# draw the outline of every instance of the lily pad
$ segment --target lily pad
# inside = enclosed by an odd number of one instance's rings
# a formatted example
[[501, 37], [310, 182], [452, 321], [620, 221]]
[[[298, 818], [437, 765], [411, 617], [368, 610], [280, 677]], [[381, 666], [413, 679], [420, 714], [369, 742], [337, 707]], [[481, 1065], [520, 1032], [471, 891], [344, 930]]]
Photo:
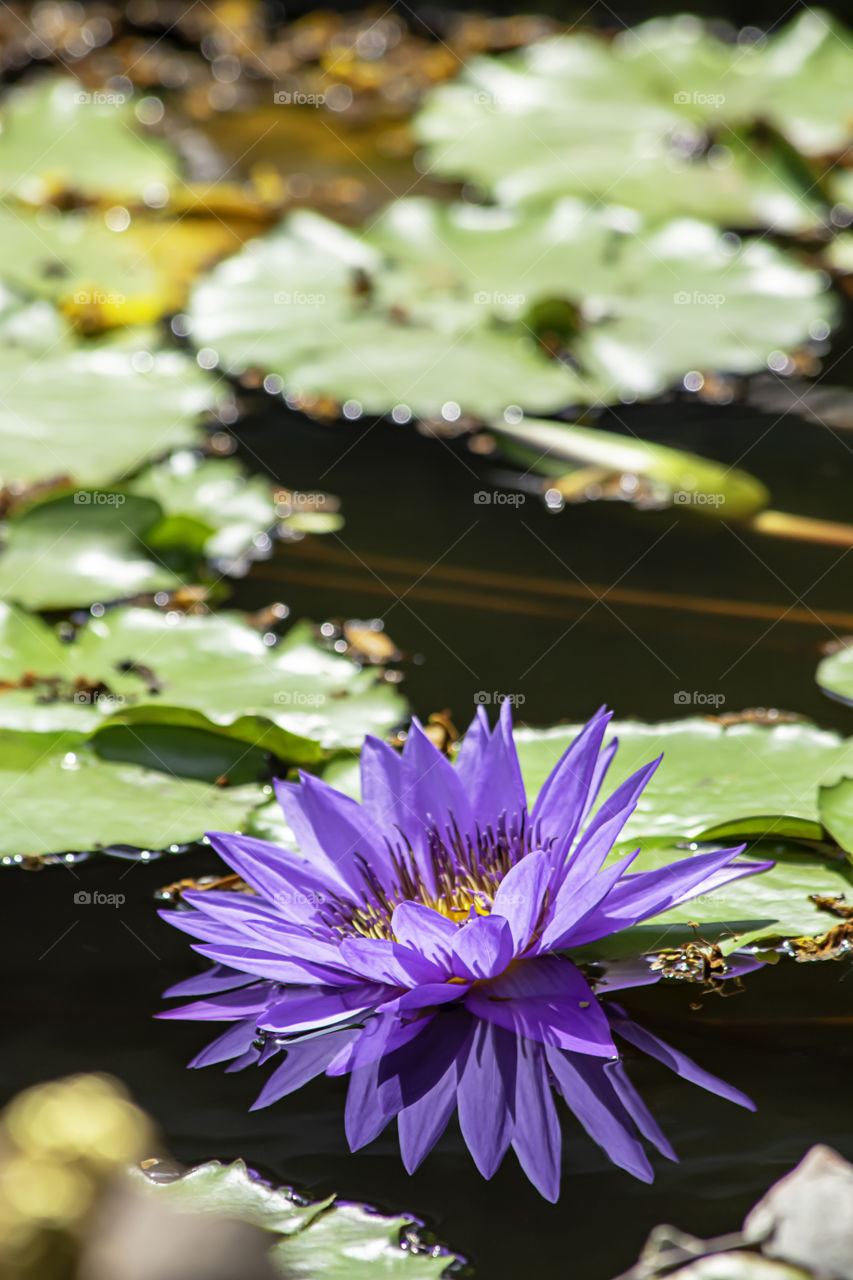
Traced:
[[[804, 722], [767, 727], [750, 723], [726, 726], [698, 716], [656, 724], [625, 721], [611, 722], [620, 746], [607, 781], [611, 787], [663, 752], [663, 761], [622, 834], [625, 842], [653, 836], [701, 838], [764, 836], [818, 840], [825, 834], [820, 809], [820, 787], [833, 785], [853, 772], [853, 740]], [[560, 726], [546, 730], [518, 729], [515, 736], [529, 792], [535, 794], [579, 727]]]
[[140, 593], [173, 590], [184, 584], [175, 573], [148, 553], [145, 536], [161, 517], [161, 508], [149, 499], [111, 492], [79, 490], [74, 495], [53, 499], [30, 508], [7, 524], [0, 556], [0, 597], [32, 609], [62, 609], [131, 597]]
[[384, 734], [403, 718], [406, 702], [375, 670], [358, 668], [350, 659], [327, 651], [314, 640], [309, 624], [297, 624], [280, 643], [271, 645], [237, 614], [182, 616], [138, 608], [113, 610], [88, 622], [68, 644], [38, 620], [6, 606], [0, 612], [0, 678], [25, 684], [0, 692], [0, 726], [51, 731], [79, 726], [87, 733], [101, 725], [156, 726], [221, 734], [272, 752], [287, 762], [309, 764], [321, 761], [326, 751], [359, 746], [366, 732]]
[[399, 1280], [436, 1280], [453, 1259], [445, 1250], [419, 1242], [417, 1221], [407, 1215], [383, 1216], [361, 1205], [330, 1200], [305, 1204], [286, 1189], [269, 1187], [239, 1161], [227, 1166], [214, 1162], [197, 1167], [176, 1180], [155, 1183], [140, 1171], [133, 1170], [133, 1181], [153, 1198], [173, 1208], [231, 1218], [258, 1226], [272, 1233], [270, 1257], [277, 1272], [291, 1280], [312, 1280], [321, 1275], [329, 1280], [373, 1280], [377, 1277]]
[[[322, 397], [355, 403], [354, 415], [396, 411], [395, 419], [494, 415], [513, 403], [535, 413], [581, 403], [653, 395], [694, 368], [747, 372], [774, 351], [790, 349], [807, 339], [814, 322], [832, 323], [836, 310], [824, 276], [761, 240], [735, 245], [709, 224], [687, 219], [648, 227], [631, 211], [594, 208], [572, 198], [526, 212], [417, 199], [394, 202], [362, 237], [309, 212], [294, 215], [217, 267], [194, 291], [190, 307], [194, 343], [214, 351], [229, 374], [260, 366], [281, 376], [290, 395], [307, 406]], [[544, 347], [564, 353], [565, 360], [546, 357]], [[556, 326], [545, 304], [554, 302], [559, 315]]]
[[141, 465], [176, 448], [200, 443], [203, 438], [198, 422], [201, 414], [214, 408], [221, 397], [216, 381], [181, 351], [164, 349], [148, 329], [125, 331], [117, 341], [106, 342], [75, 338], [46, 302], [22, 308], [9, 305], [0, 317], [0, 480], [5, 486], [18, 487], [51, 480], [65, 480], [68, 485], [94, 486], [110, 484], [137, 470]]
[[818, 684], [827, 695], [841, 702], [853, 705], [853, 647], [843, 647], [822, 659], [817, 668], [816, 679]]
[[191, 451], [180, 451], [143, 472], [128, 484], [128, 492], [154, 499], [160, 504], [166, 520], [152, 536], [152, 543], [158, 550], [188, 547], [209, 559], [232, 561], [252, 550], [256, 540], [276, 523], [276, 510], [270, 483], [261, 477], [247, 478], [239, 462], [230, 458], [205, 458]]
[[570, 465], [579, 463], [638, 477], [649, 482], [658, 501], [686, 505], [700, 513], [727, 518], [738, 518], [752, 514], [766, 505], [769, 496], [763, 485], [747, 473], [701, 457], [632, 437], [575, 425], [524, 418], [519, 423], [495, 422], [491, 424], [500, 438], [522, 448], [531, 468], [546, 475], [562, 476]]
[[176, 161], [168, 147], [138, 126], [132, 104], [121, 94], [91, 92], [71, 77], [48, 77], [8, 92], [0, 112], [0, 192], [38, 205], [66, 192], [89, 198], [144, 199], [146, 194], [172, 188], [179, 181]]
[[809, 10], [764, 44], [726, 43], [697, 18], [654, 19], [609, 41], [583, 32], [560, 36], [503, 57], [474, 58], [457, 81], [434, 88], [415, 123], [430, 170], [441, 175], [476, 183], [503, 204], [523, 203], [564, 194], [596, 197], [655, 216], [692, 215], [740, 228], [762, 226], [795, 232], [816, 225], [827, 215], [819, 174], [800, 160], [796, 151], [819, 156], [844, 150], [853, 136], [849, 105], [853, 50], [850, 34], [826, 14]]
[[262, 798], [261, 787], [222, 788], [126, 763], [104, 762], [88, 748], [55, 738], [46, 743], [37, 757], [33, 735], [0, 730], [0, 856], [9, 859], [127, 846], [152, 851], [197, 840], [210, 828], [239, 829]]

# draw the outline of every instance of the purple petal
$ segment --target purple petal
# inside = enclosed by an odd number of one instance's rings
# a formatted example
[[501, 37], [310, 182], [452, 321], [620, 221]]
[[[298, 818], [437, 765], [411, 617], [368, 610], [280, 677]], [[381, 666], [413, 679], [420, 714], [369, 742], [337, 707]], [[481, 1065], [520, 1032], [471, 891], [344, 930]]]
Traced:
[[548, 1064], [568, 1105], [589, 1135], [606, 1153], [613, 1162], [644, 1182], [653, 1182], [653, 1171], [641, 1144], [635, 1135], [631, 1119], [607, 1078], [605, 1065], [580, 1055], [568, 1054], [547, 1046], [545, 1052]]
[[514, 1125], [516, 1062], [517, 1053], [516, 1037], [508, 1031], [491, 1023], [480, 1020], [476, 1024], [471, 1045], [460, 1076], [457, 1096], [460, 1125], [464, 1139], [481, 1174], [489, 1180], [500, 1165], [512, 1137]]
[[359, 866], [365, 862], [386, 881], [391, 874], [392, 866], [382, 827], [357, 802], [311, 774], [301, 773], [299, 787], [289, 795], [288, 802], [291, 809], [299, 809], [312, 830], [315, 841], [339, 876], [349, 882], [361, 883]]
[[395, 1097], [391, 1090], [381, 1091], [378, 1086], [379, 1061], [374, 1062], [351, 1072], [345, 1109], [345, 1129], [348, 1143], [352, 1152], [373, 1141], [401, 1107], [401, 1098]]
[[581, 972], [568, 958], [554, 955], [525, 960], [491, 982], [474, 986], [465, 998], [465, 1007], [478, 1016], [538, 1041], [582, 1053], [608, 1058], [617, 1056], [607, 1019]]
[[618, 961], [603, 961], [603, 973], [594, 979], [596, 992], [603, 991], [607, 994], [613, 991], [654, 984], [660, 980], [662, 973], [651, 969], [648, 960], [644, 957], [637, 957]]
[[273, 902], [278, 894], [287, 894], [296, 888], [311, 893], [341, 892], [345, 885], [333, 865], [323, 866], [307, 860], [304, 856], [281, 848], [271, 843], [248, 836], [215, 832], [207, 834], [211, 845], [229, 866], [235, 871], [263, 898]]
[[454, 1060], [430, 1089], [420, 1098], [402, 1109], [397, 1118], [400, 1149], [404, 1166], [410, 1175], [414, 1172], [441, 1136], [453, 1112], [456, 1102], [457, 1067]]
[[419, 953], [412, 947], [383, 939], [369, 938], [344, 938], [339, 947], [341, 957], [351, 969], [365, 979], [387, 983], [401, 987], [409, 987], [422, 983], [443, 981], [445, 974], [444, 969]]
[[235, 1024], [210, 1043], [193, 1058], [188, 1065], [192, 1068], [198, 1068], [241, 1057], [249, 1050], [257, 1036], [256, 1026], [254, 1017], [250, 1017]]
[[373, 736], [367, 736], [360, 752], [360, 768], [362, 805], [370, 820], [376, 824], [377, 830], [393, 833], [396, 826], [404, 826], [405, 811], [400, 799], [403, 789], [401, 756], [386, 743]]
[[773, 863], [732, 863], [745, 846], [705, 854], [697, 854], [655, 870], [625, 877], [610, 893], [601, 908], [589, 916], [563, 940], [563, 945], [579, 946], [623, 929], [733, 880], [768, 869]]
[[271, 999], [275, 999], [275, 987], [269, 983], [262, 983], [213, 995], [186, 1005], [162, 1011], [155, 1015], [158, 1019], [182, 1019], [231, 1021], [265, 1010]]
[[221, 965], [216, 965], [204, 972], [174, 984], [162, 993], [167, 998], [210, 994], [215, 992], [228, 990], [238, 986], [242, 986], [253, 980], [251, 976]]
[[409, 1012], [462, 1000], [464, 996], [470, 988], [469, 984], [455, 981], [444, 983], [431, 983], [423, 984], [395, 997], [387, 1003], [377, 1008], [378, 1012], [392, 1011]]
[[361, 1031], [336, 1055], [327, 1068], [327, 1075], [336, 1076], [348, 1074], [386, 1057], [406, 1045], [431, 1024], [431, 1016], [426, 1016], [405, 1023], [393, 1012], [374, 1016]]
[[401, 801], [409, 817], [426, 827], [435, 825], [442, 831], [452, 818], [462, 832], [473, 831], [473, 825], [470, 801], [459, 773], [449, 760], [428, 738], [417, 720], [413, 720], [412, 727], [405, 741], [402, 758], [403, 791]]
[[486, 752], [491, 735], [488, 718], [484, 708], [481, 704], [476, 710], [475, 717], [465, 734], [456, 758], [455, 766], [467, 793], [471, 795], [476, 794], [482, 772]]
[[608, 1017], [615, 1032], [637, 1048], [661, 1062], [678, 1075], [704, 1089], [750, 1110], [755, 1110], [755, 1105], [747, 1095], [703, 1069], [691, 1059], [635, 1023], [618, 1006], [606, 1005]]
[[284, 997], [270, 1004], [258, 1024], [262, 1030], [283, 1034], [307, 1031], [349, 1019], [372, 1009], [388, 996], [388, 988], [377, 984], [367, 984], [338, 990], [325, 990], [321, 988], [299, 988], [283, 993]]
[[612, 715], [602, 707], [580, 732], [550, 773], [537, 797], [531, 816], [534, 829], [544, 842], [553, 836], [567, 848], [573, 841], [588, 806], [588, 797], [592, 784], [604, 734]]
[[568, 864], [569, 868], [586, 875], [591, 875], [599, 871], [626, 823], [635, 810], [639, 797], [662, 760], [662, 756], [638, 770], [621, 784], [599, 808], [580, 838]]
[[520, 954], [527, 946], [540, 920], [545, 902], [546, 894], [554, 875], [554, 867], [549, 854], [544, 851], [536, 851], [522, 858], [506, 875], [499, 886], [492, 907], [492, 918], [503, 917], [508, 923], [514, 943], [516, 953]]
[[308, 961], [285, 959], [268, 950], [228, 944], [194, 946], [197, 952], [216, 962], [265, 978], [286, 983], [305, 984], [313, 981], [338, 984], [347, 981], [349, 975]]
[[560, 1181], [561, 1139], [560, 1128], [546, 1067], [543, 1045], [519, 1036], [518, 1045], [515, 1105], [515, 1124], [512, 1146], [526, 1175], [547, 1201], [554, 1203], [559, 1198]]
[[355, 1033], [349, 1029], [317, 1037], [288, 1048], [285, 1060], [271, 1075], [250, 1110], [262, 1109], [298, 1089], [324, 1071], [331, 1060]]
[[542, 952], [558, 950], [567, 945], [565, 941], [608, 895], [638, 854], [639, 850], [600, 872], [583, 880], [573, 866], [556, 891], [553, 913], [537, 945], [537, 951]]
[[509, 922], [501, 916], [490, 915], [473, 919], [460, 928], [457, 932], [452, 945], [452, 961], [454, 975], [464, 979], [475, 980], [490, 979], [503, 972], [516, 954]]
[[437, 911], [420, 903], [405, 900], [395, 908], [392, 918], [392, 931], [398, 941], [415, 949], [432, 962], [449, 972], [452, 944], [459, 927]]
[[661, 1154], [674, 1162], [678, 1162], [677, 1155], [628, 1077], [623, 1064], [620, 1060], [604, 1064], [604, 1069], [618, 1097], [640, 1134], [656, 1147]]
[[480, 779], [474, 797], [473, 805], [474, 817], [482, 825], [494, 825], [504, 813], [510, 816], [521, 814], [526, 809], [526, 794], [512, 732], [511, 706], [507, 699], [502, 705], [498, 724], [486, 747], [480, 772]]

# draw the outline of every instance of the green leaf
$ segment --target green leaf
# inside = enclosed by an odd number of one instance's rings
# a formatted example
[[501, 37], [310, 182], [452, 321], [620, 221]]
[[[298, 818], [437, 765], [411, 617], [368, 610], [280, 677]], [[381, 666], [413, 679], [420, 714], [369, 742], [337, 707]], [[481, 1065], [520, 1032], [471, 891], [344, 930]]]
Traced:
[[837, 651], [823, 658], [817, 667], [816, 676], [817, 683], [827, 695], [841, 702], [853, 705], [853, 647], [842, 647]]
[[[321, 1275], [328, 1280], [376, 1280], [380, 1277], [398, 1280], [436, 1280], [453, 1259], [444, 1251], [426, 1246], [412, 1249], [411, 1243], [418, 1240], [415, 1221], [407, 1215], [383, 1216], [360, 1205], [329, 1200], [304, 1205], [286, 1189], [270, 1187], [248, 1171], [242, 1160], [227, 1166], [214, 1162], [197, 1167], [175, 1181], [154, 1183], [139, 1170], [132, 1170], [133, 1181], [153, 1198], [174, 1208], [232, 1218], [258, 1226], [281, 1238], [272, 1243], [270, 1257], [276, 1270], [291, 1280], [314, 1280]], [[407, 1249], [400, 1246], [403, 1232], [407, 1238]]]
[[570, 424], [525, 419], [518, 423], [508, 424], [502, 420], [490, 424], [499, 436], [523, 447], [533, 469], [548, 475], [563, 475], [568, 464], [596, 465], [616, 472], [627, 473], [650, 481], [661, 500], [687, 506], [700, 513], [732, 519], [749, 515], [767, 504], [769, 496], [763, 485], [747, 473], [698, 456], [631, 437]]
[[49, 500], [27, 510], [7, 524], [0, 559], [0, 597], [33, 609], [62, 609], [128, 597], [144, 592], [171, 590], [183, 585], [178, 576], [147, 553], [144, 537], [160, 517], [160, 507], [151, 500], [112, 492], [79, 490], [75, 495]]
[[[4, 605], [0, 609], [0, 677], [14, 682], [29, 672], [30, 686], [0, 692], [0, 726], [51, 730], [79, 725], [88, 733], [100, 725], [156, 726], [221, 734], [271, 752], [290, 763], [319, 763], [326, 751], [360, 746], [365, 733], [387, 733], [404, 716], [405, 700], [372, 668], [359, 669], [351, 660], [318, 645], [307, 623], [294, 626], [283, 640], [272, 646], [237, 614], [183, 616], [139, 608], [117, 609], [90, 620], [71, 643], [60, 644], [42, 623]], [[58, 690], [49, 683], [59, 677]]]
[[730, 226], [800, 231], [819, 225], [827, 216], [820, 179], [826, 165], [808, 167], [793, 148], [818, 157], [845, 150], [852, 137], [848, 89], [853, 69], [853, 44], [849, 33], [826, 14], [809, 9], [761, 47], [721, 41], [701, 20], [687, 16], [654, 19], [609, 40], [584, 33], [562, 35], [505, 56], [472, 59], [459, 79], [432, 90], [415, 122], [415, 131], [426, 147], [426, 163], [433, 173], [478, 184], [501, 204], [518, 204], [568, 194], [629, 206], [653, 217], [698, 216]]
[[70, 192], [87, 198], [138, 199], [163, 187], [169, 189], [178, 182], [177, 166], [170, 149], [137, 126], [132, 103], [119, 94], [89, 93], [79, 81], [69, 77], [48, 76], [8, 93], [0, 113], [0, 192], [39, 205], [53, 197]]
[[153, 851], [193, 841], [212, 829], [239, 829], [263, 796], [260, 787], [221, 788], [134, 765], [104, 761], [69, 738], [42, 735], [43, 748], [39, 757], [34, 735], [2, 730], [0, 734], [0, 856], [8, 859], [101, 849], [118, 844]]
[[159, 551], [189, 546], [209, 559], [232, 561], [252, 550], [254, 539], [276, 524], [276, 510], [269, 482], [258, 476], [247, 478], [239, 462], [229, 458], [202, 458], [193, 452], [181, 451], [145, 471], [128, 484], [128, 492], [155, 499], [169, 519], [149, 534], [149, 542]]
[[72, 336], [67, 325], [44, 302], [21, 308], [7, 297], [5, 310], [0, 311], [0, 480], [6, 486], [21, 486], [53, 480], [83, 487], [108, 485], [137, 470], [141, 465], [174, 449], [200, 443], [204, 438], [197, 424], [201, 414], [214, 408], [221, 397], [215, 380], [182, 352], [160, 348], [159, 340], [147, 329], [125, 331], [117, 338], [99, 342]]
[[[656, 724], [614, 720], [610, 728], [619, 741], [619, 749], [607, 778], [608, 789], [616, 786], [630, 774], [662, 753], [664, 758], [622, 834], [623, 843], [655, 835], [694, 839], [762, 835], [798, 839], [819, 839], [823, 836], [818, 789], [853, 774], [853, 741], [805, 722], [768, 727], [749, 723], [725, 727], [699, 716]], [[544, 730], [518, 729], [515, 736], [529, 797], [536, 794], [550, 771], [578, 731], [579, 726], [560, 726]]]
[[[362, 237], [309, 212], [294, 215], [217, 268], [195, 288], [190, 305], [194, 343], [215, 350], [229, 374], [257, 366], [281, 375], [290, 396], [309, 406], [320, 396], [357, 402], [354, 412], [383, 413], [401, 407], [421, 417], [496, 416], [510, 403], [532, 412], [554, 411], [567, 405], [655, 395], [694, 368], [750, 372], [776, 349], [788, 350], [805, 340], [814, 321], [832, 322], [836, 309], [823, 277], [762, 240], [735, 246], [709, 224], [687, 219], [651, 226], [629, 211], [592, 207], [570, 198], [528, 211], [487, 208], [415, 198], [394, 202]], [[546, 357], [535, 336], [554, 345], [540, 304], [557, 301], [567, 321], [557, 335], [572, 363]]]

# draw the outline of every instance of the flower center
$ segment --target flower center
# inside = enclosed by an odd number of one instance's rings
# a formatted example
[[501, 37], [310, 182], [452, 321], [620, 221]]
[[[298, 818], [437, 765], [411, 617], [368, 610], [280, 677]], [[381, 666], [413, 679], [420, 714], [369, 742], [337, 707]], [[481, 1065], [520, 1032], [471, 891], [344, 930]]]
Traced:
[[474, 834], [462, 835], [453, 819], [441, 830], [436, 824], [427, 830], [425, 844], [416, 853], [406, 835], [399, 831], [395, 841], [386, 840], [394, 873], [389, 884], [383, 882], [365, 859], [359, 858], [363, 886], [360, 899], [332, 898], [324, 904], [320, 914], [326, 924], [343, 936], [357, 936], [394, 940], [391, 920], [395, 907], [404, 901], [418, 902], [461, 926], [474, 915], [489, 915], [497, 889], [508, 871], [535, 846], [526, 810], [519, 815], [503, 815], [494, 826], [476, 827]]

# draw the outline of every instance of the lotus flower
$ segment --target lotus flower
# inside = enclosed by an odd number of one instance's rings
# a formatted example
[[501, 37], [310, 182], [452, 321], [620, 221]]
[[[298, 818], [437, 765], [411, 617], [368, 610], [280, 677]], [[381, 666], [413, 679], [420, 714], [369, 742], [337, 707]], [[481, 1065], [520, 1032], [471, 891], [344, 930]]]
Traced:
[[742, 847], [693, 855], [657, 870], [630, 873], [635, 855], [608, 857], [660, 760], [638, 770], [595, 807], [616, 743], [603, 746], [609, 715], [602, 710], [582, 729], [528, 808], [507, 703], [493, 732], [481, 707], [453, 765], [414, 723], [401, 754], [369, 737], [361, 755], [361, 805], [311, 774], [277, 788], [298, 852], [240, 834], [211, 834], [211, 844], [254, 892], [186, 892], [191, 909], [165, 912], [165, 919], [201, 941], [194, 949], [215, 962], [213, 970], [172, 987], [167, 994], [198, 998], [161, 1016], [236, 1023], [193, 1060], [194, 1067], [231, 1059], [231, 1071], [283, 1055], [254, 1105], [271, 1105], [321, 1073], [350, 1076], [344, 1125], [353, 1151], [370, 1142], [396, 1117], [402, 1158], [410, 1173], [420, 1164], [457, 1109], [462, 1135], [480, 1172], [489, 1179], [511, 1145], [528, 1177], [546, 1198], [557, 1200], [560, 1180], [560, 1129], [555, 1091], [614, 1162], [647, 1182], [653, 1175], [641, 1138], [674, 1160], [672, 1149], [628, 1079], [618, 1044], [625, 1041], [701, 1087], [751, 1108], [751, 1101], [636, 1024], [609, 997], [618, 990], [658, 980], [643, 959], [596, 969], [572, 958], [574, 951], [771, 864], [734, 862]]

